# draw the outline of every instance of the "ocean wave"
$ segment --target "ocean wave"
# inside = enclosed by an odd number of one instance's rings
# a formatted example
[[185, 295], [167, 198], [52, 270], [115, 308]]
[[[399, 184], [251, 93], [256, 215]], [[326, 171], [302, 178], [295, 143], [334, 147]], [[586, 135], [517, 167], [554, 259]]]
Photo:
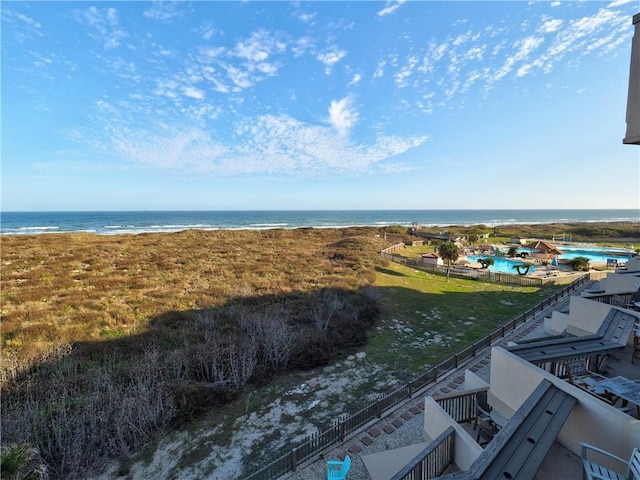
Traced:
[[259, 227], [257, 228], [266, 227], [285, 227], [289, 225], [288, 223], [256, 223], [252, 224], [249, 224], [249, 228], [254, 227]]
[[181, 229], [179, 230], [198, 228], [203, 228], [214, 227], [213, 225], [203, 224], [168, 224], [166, 225], [152, 225], [146, 228], [156, 229], [160, 230], [161, 229]]
[[27, 230], [25, 231], [34, 230], [56, 230], [60, 228], [59, 226], [31, 226], [29, 227], [19, 227], [15, 230]]

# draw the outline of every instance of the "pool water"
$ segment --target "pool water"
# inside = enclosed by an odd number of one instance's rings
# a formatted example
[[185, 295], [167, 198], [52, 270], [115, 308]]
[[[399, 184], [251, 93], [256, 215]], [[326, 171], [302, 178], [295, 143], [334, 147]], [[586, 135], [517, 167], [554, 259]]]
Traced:
[[[489, 266], [489, 270], [493, 272], [508, 273], [513, 274], [517, 274], [517, 270], [513, 267], [517, 265], [521, 265], [525, 262], [521, 259], [519, 260], [515, 260], [498, 257], [488, 256], [468, 256], [466, 259], [472, 262], [478, 262], [478, 259], [490, 258], [494, 260], [494, 265]], [[537, 266], [535, 264], [530, 267], [528, 274], [532, 273], [536, 270]]]
[[567, 260], [579, 257], [584, 257], [588, 258], [590, 262], [607, 262], [607, 259], [615, 259], [619, 263], [625, 263], [628, 259], [631, 251], [617, 248], [601, 248], [593, 247], [567, 246], [559, 245], [558, 248], [565, 253], [561, 255], [557, 258]]
[[[608, 259], [616, 259], [618, 264], [625, 264], [631, 253], [629, 249], [574, 246], [557, 245], [559, 249], [565, 253], [557, 257], [560, 259], [569, 260], [578, 257], [584, 257], [588, 258], [590, 262], [597, 262], [606, 263]], [[486, 256], [470, 256], [466, 258], [472, 262], [476, 262], [480, 259], [485, 258], [492, 258], [495, 263], [488, 269], [494, 272], [517, 274], [517, 271], [512, 267], [524, 263], [525, 259], [514, 260], [500, 257]], [[536, 268], [536, 264], [530, 268], [529, 273], [533, 273]], [[531, 253], [527, 248], [517, 250], [522, 252]]]

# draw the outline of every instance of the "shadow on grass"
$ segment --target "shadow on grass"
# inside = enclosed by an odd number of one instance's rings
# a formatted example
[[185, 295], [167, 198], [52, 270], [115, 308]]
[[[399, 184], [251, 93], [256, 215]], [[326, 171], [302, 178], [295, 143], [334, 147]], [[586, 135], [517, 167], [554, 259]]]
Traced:
[[401, 272], [381, 267], [377, 266], [379, 267], [375, 267], [376, 272], [388, 275], [395, 276], [406, 277], [407, 275]]
[[[46, 375], [46, 373], [68, 371], [66, 358], [53, 358], [50, 366], [40, 365], [36, 370], [40, 375], [34, 390], [46, 390], [51, 379], [66, 378], [79, 403], [84, 391], [75, 388], [101, 369], [113, 376], [112, 386], [119, 387], [119, 377], [133, 386], [135, 377], [159, 378], [156, 389], [160, 398], [172, 398], [177, 411], [159, 420], [157, 430], [152, 427], [126, 447], [134, 452], [149, 439], [159, 435], [165, 427], [175, 427], [197, 415], [213, 411], [229, 403], [237, 404], [243, 386], [229, 390], [220, 388], [232, 373], [242, 369], [250, 362], [242, 363], [244, 354], [253, 350], [236, 347], [243, 335], [252, 336], [251, 320], [289, 318], [288, 325], [303, 343], [296, 345], [286, 369], [272, 369], [258, 366], [246, 387], [255, 389], [296, 368], [304, 370], [327, 364], [339, 354], [354, 348], [379, 349], [385, 352], [376, 359], [389, 369], [393, 364], [404, 370], [416, 370], [450, 354], [541, 299], [537, 290], [526, 296], [516, 290], [488, 285], [480, 290], [451, 291], [444, 289], [425, 292], [402, 286], [385, 286], [376, 288], [391, 318], [397, 318], [405, 329], [391, 333], [385, 329], [385, 335], [367, 334], [378, 315], [376, 303], [365, 295], [339, 289], [327, 289], [295, 294], [281, 294], [232, 299], [223, 306], [198, 310], [167, 311], [150, 319], [150, 328], [143, 333], [99, 342], [78, 342], [70, 355], [79, 363], [72, 363], [71, 376]], [[410, 346], [426, 332], [443, 340], [436, 343]], [[327, 314], [326, 330], [319, 330], [316, 324], [319, 313]], [[379, 267], [376, 271], [397, 277], [408, 277], [405, 273]], [[225, 378], [215, 380], [204, 374], [218, 369], [225, 374]], [[185, 457], [183, 464], [197, 461], [203, 453], [196, 450], [192, 457]], [[256, 330], [253, 335], [269, 335], [278, 324], [270, 323], [270, 330]], [[54, 455], [45, 459], [50, 466], [65, 460]], [[56, 399], [43, 395], [42, 405], [56, 405]], [[102, 409], [102, 404], [97, 402], [90, 413]], [[135, 398], [136, 403], [147, 404], [146, 398]], [[28, 392], [17, 392], [16, 400]], [[90, 470], [93, 459], [86, 459]], [[368, 335], [371, 343], [365, 348]], [[150, 355], [155, 350], [159, 355]]]

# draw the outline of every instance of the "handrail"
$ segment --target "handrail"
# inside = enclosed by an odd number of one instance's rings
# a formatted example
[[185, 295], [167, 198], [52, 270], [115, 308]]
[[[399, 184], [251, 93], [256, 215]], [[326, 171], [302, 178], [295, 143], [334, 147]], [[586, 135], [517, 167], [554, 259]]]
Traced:
[[416, 478], [425, 479], [430, 479], [441, 475], [453, 462], [453, 457], [455, 437], [455, 432], [454, 427], [450, 426], [432, 442], [403, 468], [389, 480], [408, 480]]
[[476, 394], [488, 391], [488, 387], [482, 387], [477, 389], [467, 390], [460, 392], [456, 392], [444, 395], [433, 396], [433, 400], [453, 419], [458, 423], [468, 422], [474, 420], [476, 416]]
[[524, 312], [514, 317], [490, 334], [486, 335], [418, 375], [404, 385], [388, 393], [379, 395], [374, 403], [345, 418], [333, 422], [332, 426], [317, 434], [311, 435], [305, 441], [287, 449], [285, 453], [274, 459], [268, 464], [253, 472], [244, 476], [245, 480], [268, 480], [275, 479], [288, 472], [295, 471], [300, 463], [312, 457], [317, 453], [345, 440], [346, 436], [356, 431], [368, 422], [377, 418], [381, 418], [386, 411], [413, 396], [416, 392], [431, 384], [436, 383], [441, 373], [453, 368], [457, 368], [460, 363], [473, 357], [483, 348], [490, 345], [494, 340], [494, 335], [500, 333], [501, 338], [521, 324], [535, 316], [588, 281], [590, 276], [584, 275], [572, 283], [555, 292]]

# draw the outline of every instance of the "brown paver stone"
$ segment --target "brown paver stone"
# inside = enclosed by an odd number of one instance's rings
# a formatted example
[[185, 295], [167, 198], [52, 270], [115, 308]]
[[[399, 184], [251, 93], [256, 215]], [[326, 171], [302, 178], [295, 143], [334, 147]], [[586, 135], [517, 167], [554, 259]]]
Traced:
[[452, 382], [447, 385], [448, 387], [453, 389], [457, 388], [457, 384], [456, 384]]
[[410, 410], [414, 415], [417, 415], [421, 413], [421, 409], [417, 406], [413, 406], [415, 407], [411, 407]]
[[374, 442], [372, 439], [366, 436], [365, 436], [360, 439], [362, 443], [366, 446], [369, 446], [373, 444]]
[[351, 444], [353, 445], [349, 446], [347, 450], [349, 453], [356, 454], [362, 451], [362, 447], [356, 444]]
[[396, 430], [391, 426], [392, 425], [386, 424], [382, 426], [383, 431], [388, 434], [390, 434], [394, 432]]
[[461, 385], [464, 381], [464, 379], [459, 377], [459, 378], [454, 379], [453, 382], [459, 385], [460, 383]]
[[397, 428], [401, 427], [403, 424], [402, 420], [398, 419], [394, 419], [391, 423]]
[[440, 391], [441, 393], [446, 394], [450, 392], [450, 389], [446, 388], [441, 388]]
[[373, 427], [366, 432], [371, 436], [375, 438], [379, 436], [381, 433], [379, 429], [375, 427]]
[[409, 412], [405, 412], [400, 415], [404, 420], [410, 420], [413, 416], [413, 414]]
[[422, 410], [426, 409], [425, 408], [425, 406], [424, 402], [421, 402], [416, 405]]

